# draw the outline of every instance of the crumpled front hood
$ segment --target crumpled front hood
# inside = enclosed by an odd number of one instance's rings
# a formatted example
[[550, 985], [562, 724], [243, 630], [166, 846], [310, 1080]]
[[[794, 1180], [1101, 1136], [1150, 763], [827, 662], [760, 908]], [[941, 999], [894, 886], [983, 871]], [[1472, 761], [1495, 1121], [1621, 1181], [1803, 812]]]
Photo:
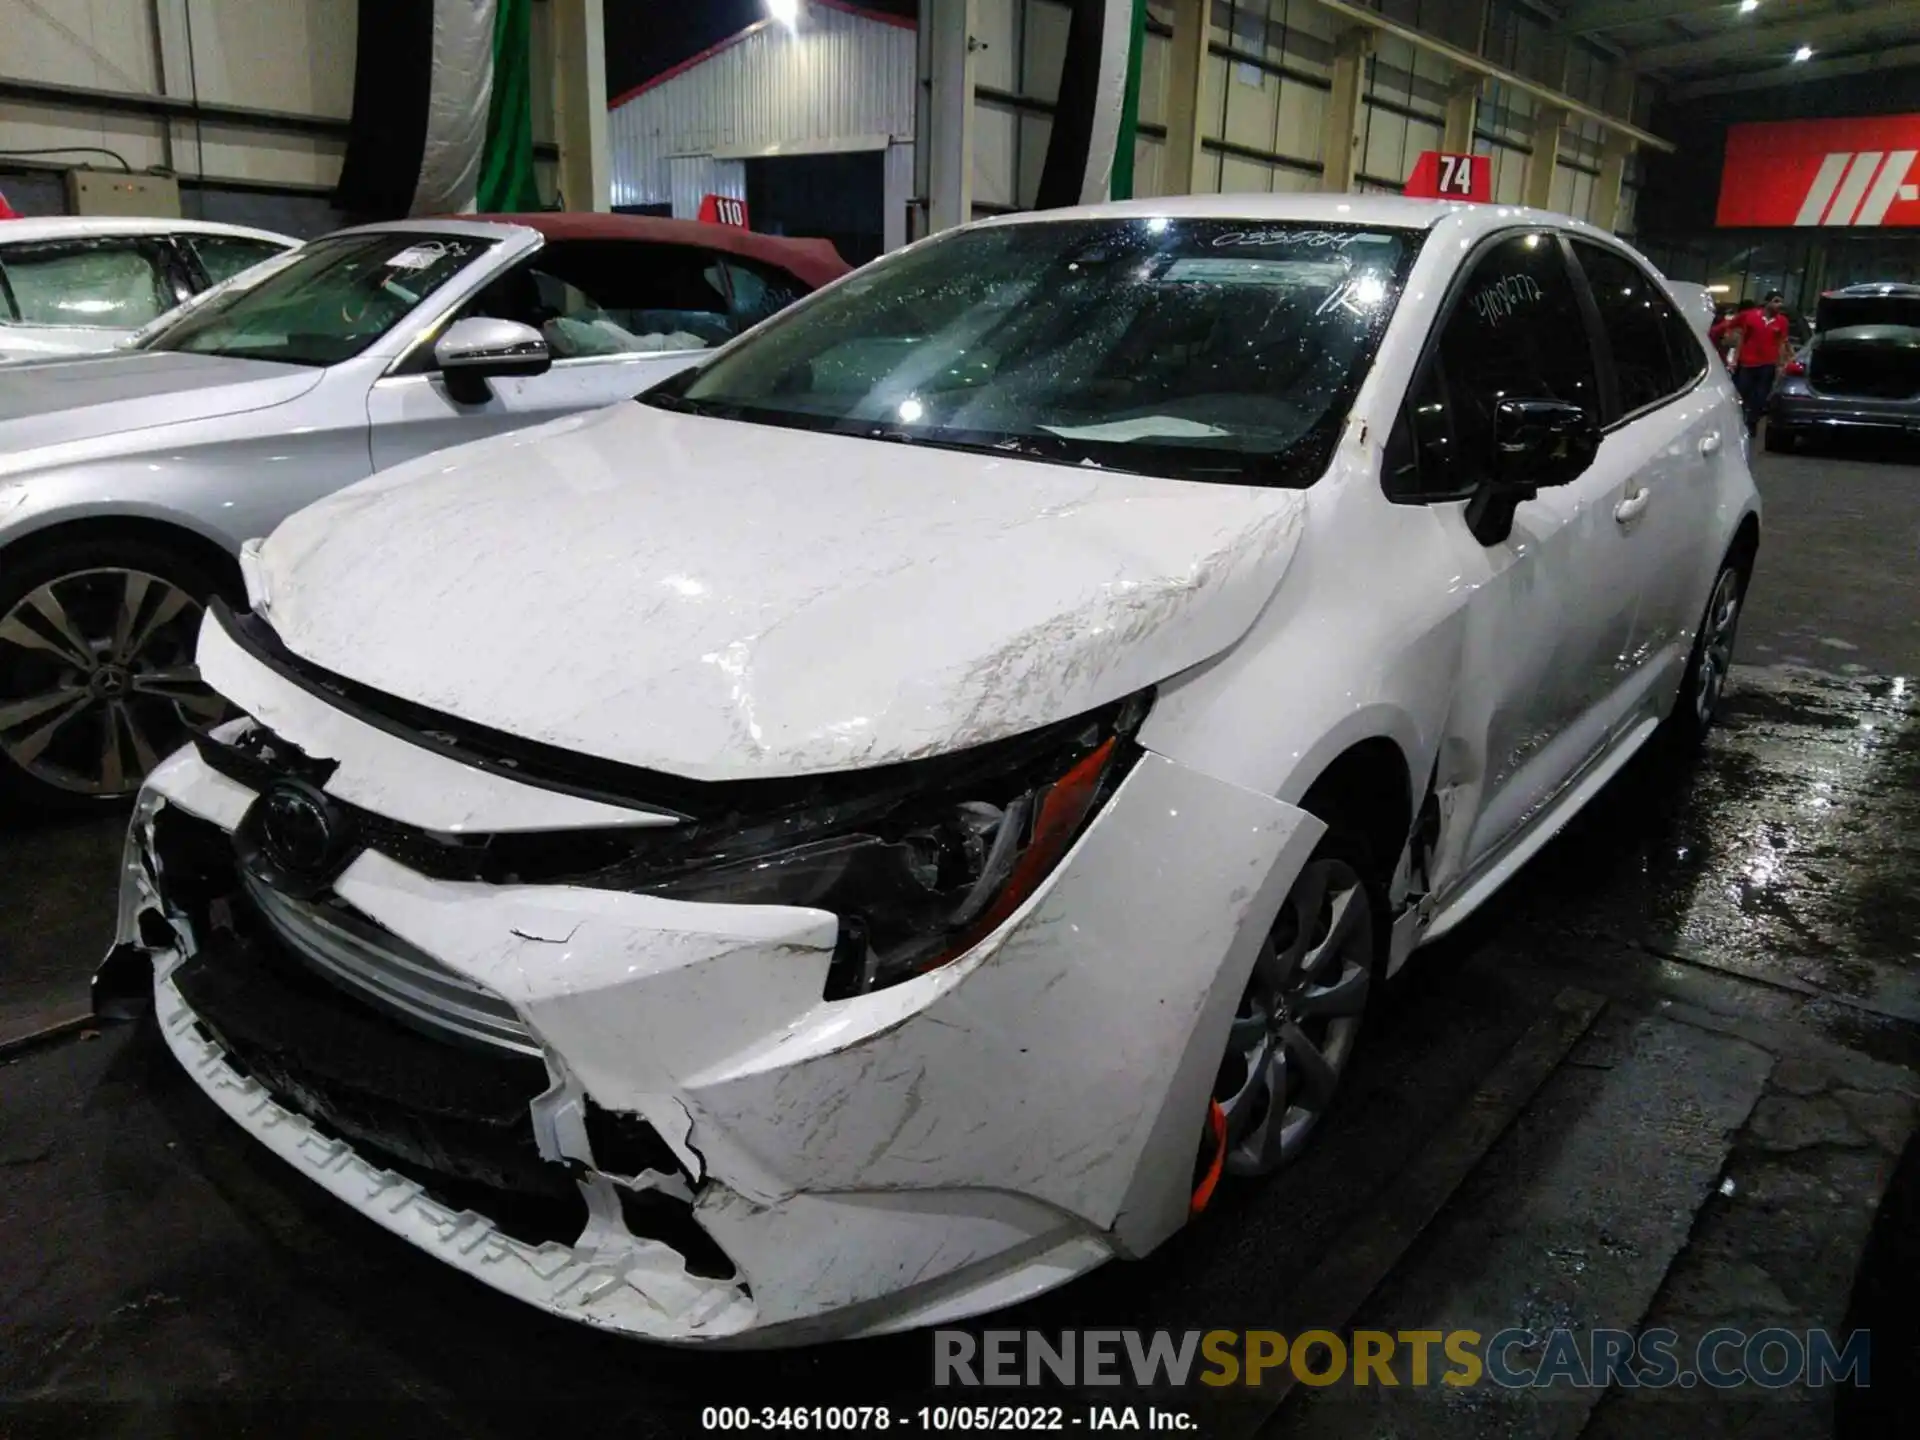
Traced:
[[990, 741], [1091, 709], [1207, 659], [1239, 639], [1272, 593], [1296, 546], [1306, 497], [1295, 491], [1190, 483], [684, 416], [629, 403], [424, 458], [340, 492], [287, 520], [260, 549], [265, 614], [290, 650], [319, 666], [445, 714], [605, 759], [700, 779], [763, 777], [872, 766]]
[[318, 384], [325, 370], [247, 359], [142, 350], [8, 366], [0, 383], [0, 472], [31, 468], [30, 452], [49, 445], [96, 439], [124, 432], [236, 414], [290, 401]]

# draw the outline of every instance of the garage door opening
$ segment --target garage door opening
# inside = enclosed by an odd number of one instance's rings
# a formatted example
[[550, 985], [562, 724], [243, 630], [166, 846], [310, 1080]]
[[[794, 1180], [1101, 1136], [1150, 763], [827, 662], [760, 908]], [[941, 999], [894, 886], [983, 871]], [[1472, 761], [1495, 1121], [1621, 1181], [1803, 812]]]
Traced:
[[877, 257], [884, 249], [884, 150], [873, 150], [751, 159], [745, 163], [748, 211], [754, 229], [769, 234], [830, 238], [847, 261], [857, 266]]

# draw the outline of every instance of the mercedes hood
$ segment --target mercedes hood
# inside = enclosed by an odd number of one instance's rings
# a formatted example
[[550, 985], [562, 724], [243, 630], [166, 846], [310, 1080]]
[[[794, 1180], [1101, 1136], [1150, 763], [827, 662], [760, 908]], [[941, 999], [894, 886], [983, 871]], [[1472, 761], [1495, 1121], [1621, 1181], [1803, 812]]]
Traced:
[[881, 765], [990, 741], [1086, 711], [1210, 658], [1242, 636], [1274, 590], [1297, 543], [1306, 497], [1297, 491], [1185, 482], [682, 415], [629, 403], [426, 457], [346, 489], [287, 520], [258, 551], [255, 604], [293, 654], [334, 673], [440, 713], [603, 759], [699, 779], [768, 777]]
[[0, 371], [0, 456], [7, 470], [29, 469], [28, 452], [62, 443], [97, 439], [128, 431], [232, 415], [290, 401], [315, 386], [325, 370], [250, 359], [168, 352], [138, 351], [12, 365]]

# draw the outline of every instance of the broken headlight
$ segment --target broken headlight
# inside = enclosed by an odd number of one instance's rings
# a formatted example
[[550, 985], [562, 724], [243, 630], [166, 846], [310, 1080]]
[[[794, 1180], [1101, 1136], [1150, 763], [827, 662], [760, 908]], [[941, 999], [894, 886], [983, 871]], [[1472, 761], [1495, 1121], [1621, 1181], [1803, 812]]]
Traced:
[[731, 830], [665, 877], [649, 877], [632, 888], [663, 897], [715, 903], [788, 905], [828, 910], [840, 917], [840, 934], [825, 992], [829, 1000], [861, 994], [927, 973], [964, 953], [1004, 922], [1051, 871], [1130, 766], [1137, 751], [1132, 738], [1148, 706], [1144, 693], [1084, 719], [974, 752], [890, 770], [874, 785], [857, 773], [837, 778], [848, 793], [826, 797], [807, 811]]

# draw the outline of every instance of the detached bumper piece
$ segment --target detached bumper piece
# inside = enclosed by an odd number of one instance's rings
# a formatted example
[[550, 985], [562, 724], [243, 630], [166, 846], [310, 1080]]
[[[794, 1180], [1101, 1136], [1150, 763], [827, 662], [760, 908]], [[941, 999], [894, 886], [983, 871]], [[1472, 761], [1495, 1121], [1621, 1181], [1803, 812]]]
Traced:
[[[624, 1281], [636, 1254], [652, 1256], [648, 1290], [672, 1297], [645, 1324], [625, 1315], [600, 1322], [667, 1336], [711, 1322], [723, 1334], [751, 1323], [752, 1304], [728, 1259], [676, 1195], [630, 1191], [580, 1161], [543, 1155], [535, 1130], [534, 1107], [554, 1081], [525, 1028], [471, 1024], [476, 1005], [512, 1014], [498, 998], [436, 990], [418, 966], [431, 961], [362, 916], [351, 922], [352, 967], [311, 944], [305, 928], [289, 925], [288, 903], [238, 868], [224, 830], [167, 806], [152, 817], [141, 856], [168, 913], [141, 912], [141, 944], [192, 937], [156, 966], [146, 947], [117, 945], [96, 980], [97, 996], [121, 997], [138, 983], [158, 999], [159, 1023], [170, 1046], [217, 1102], [285, 1158], [319, 1168], [322, 1183], [365, 1212], [371, 1195], [382, 1197], [373, 1218], [507, 1292], [554, 1309], [589, 1308], [600, 1295], [629, 1306], [638, 1296]], [[626, 1148], [657, 1162], [672, 1151], [636, 1117], [599, 1114], [594, 1129], [615, 1121]], [[387, 973], [407, 979], [412, 1004], [396, 1004], [381, 983]]]

